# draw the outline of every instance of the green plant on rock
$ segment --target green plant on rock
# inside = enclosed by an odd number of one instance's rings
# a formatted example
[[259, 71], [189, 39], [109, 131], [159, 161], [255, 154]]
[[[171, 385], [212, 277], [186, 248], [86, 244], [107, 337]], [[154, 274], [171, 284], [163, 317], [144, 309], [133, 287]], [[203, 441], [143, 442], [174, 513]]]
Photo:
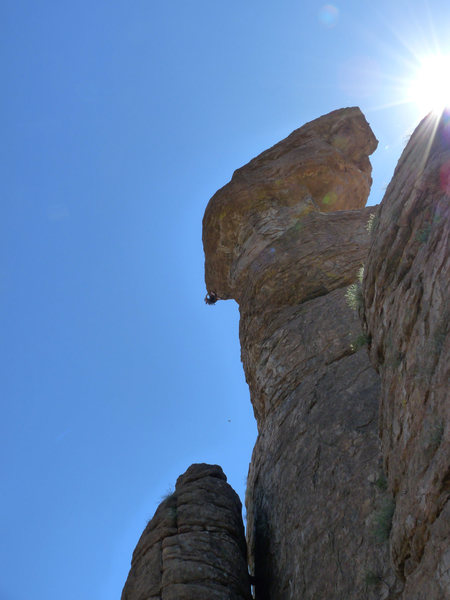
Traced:
[[372, 570], [368, 569], [365, 574], [364, 578], [366, 586], [375, 586], [379, 584], [382, 580], [382, 578], [379, 574]]
[[373, 534], [376, 540], [381, 543], [388, 540], [392, 526], [392, 521], [395, 509], [395, 503], [393, 499], [386, 499], [380, 507], [375, 513], [373, 521]]
[[362, 290], [360, 284], [356, 283], [350, 285], [347, 289], [345, 296], [347, 304], [353, 310], [357, 311], [363, 305], [363, 301]]
[[382, 473], [380, 473], [376, 481], [375, 482], [376, 487], [381, 491], [386, 491], [388, 486], [387, 480], [385, 475], [382, 471]]
[[357, 282], [353, 283], [348, 287], [345, 295], [346, 301], [349, 306], [352, 310], [359, 311], [359, 309], [363, 308], [364, 303], [362, 287], [362, 283], [364, 274], [364, 265], [358, 270], [357, 277]]
[[175, 497], [175, 492], [173, 489], [169, 488], [165, 494], [161, 497], [160, 503], [161, 503], [171, 498]]
[[430, 236], [431, 232], [431, 223], [426, 223], [422, 229], [418, 230], [417, 234], [416, 235], [416, 239], [421, 243], [426, 243], [428, 240]]
[[363, 333], [359, 334], [352, 342], [350, 345], [350, 347], [353, 352], [357, 352], [358, 350], [366, 345], [370, 342], [371, 337], [367, 334], [363, 332]]
[[379, 220], [377, 213], [371, 213], [369, 217], [368, 221], [366, 225], [366, 230], [367, 230], [369, 234], [371, 234], [375, 233], [378, 228]]
[[164, 504], [170, 518], [176, 521], [178, 516], [177, 499], [177, 493], [170, 488], [169, 488], [167, 492], [162, 496], [161, 500], [161, 504], [165, 503]]
[[429, 435], [429, 440], [430, 444], [433, 449], [437, 449], [441, 444], [444, 432], [444, 425], [442, 421], [436, 421], [432, 426]]
[[370, 587], [377, 587], [382, 584], [386, 586], [387, 589], [390, 593], [390, 587], [388, 583], [383, 577], [381, 570], [367, 569], [365, 572], [364, 579], [366, 590]]

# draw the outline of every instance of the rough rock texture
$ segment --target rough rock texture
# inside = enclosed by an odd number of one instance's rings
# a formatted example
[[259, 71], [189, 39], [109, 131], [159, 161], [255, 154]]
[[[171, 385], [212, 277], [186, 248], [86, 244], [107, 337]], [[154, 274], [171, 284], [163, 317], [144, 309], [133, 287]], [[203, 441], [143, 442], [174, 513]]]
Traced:
[[372, 531], [376, 514], [384, 500], [380, 475], [380, 449], [377, 435], [378, 379], [363, 348], [356, 352], [350, 346], [361, 331], [357, 316], [345, 303], [345, 292], [366, 257], [369, 241], [366, 225], [371, 209], [364, 209], [371, 182], [369, 156], [378, 143], [358, 108], [338, 110], [305, 125], [234, 173], [232, 181], [214, 195], [205, 212], [203, 233], [207, 290], [213, 297], [237, 299], [241, 313], [240, 332], [242, 358], [259, 432], [250, 467], [246, 500], [250, 567], [256, 578], [256, 599], [379, 599], [396, 597], [398, 586], [389, 566], [387, 541], [377, 542]]
[[[268, 269], [272, 243], [293, 227], [299, 229], [306, 214], [317, 209], [327, 212], [363, 208], [371, 186], [371, 167], [368, 157], [376, 148], [377, 142], [364, 117], [358, 108], [349, 108], [332, 112], [303, 126], [235, 172], [231, 181], [212, 197], [205, 212], [203, 223], [203, 241], [206, 258], [205, 273], [207, 289], [223, 299], [234, 298], [241, 304], [242, 296], [253, 283], [252, 270], [260, 277], [262, 268], [267, 279], [278, 273], [279, 256], [272, 270]], [[333, 278], [333, 265], [324, 264], [324, 266]], [[247, 292], [254, 299], [254, 289]], [[285, 301], [280, 297], [279, 304]]]
[[237, 495], [228, 484], [221, 468], [215, 465], [194, 464], [177, 480], [175, 492], [161, 503], [142, 535], [133, 554], [131, 569], [122, 594], [122, 600], [250, 600], [250, 589], [246, 557], [246, 545], [241, 513], [242, 505]]
[[450, 598], [450, 484], [449, 317], [450, 313], [449, 298], [450, 264], [449, 252], [450, 218], [450, 115], [444, 115], [438, 127], [434, 116], [427, 117], [415, 131], [403, 153], [391, 183], [375, 217], [373, 241], [366, 264], [364, 282], [365, 318], [371, 339], [370, 358], [381, 376], [380, 434], [389, 486], [396, 500], [391, 535], [391, 557], [400, 576], [406, 580], [403, 600], [442, 600]]

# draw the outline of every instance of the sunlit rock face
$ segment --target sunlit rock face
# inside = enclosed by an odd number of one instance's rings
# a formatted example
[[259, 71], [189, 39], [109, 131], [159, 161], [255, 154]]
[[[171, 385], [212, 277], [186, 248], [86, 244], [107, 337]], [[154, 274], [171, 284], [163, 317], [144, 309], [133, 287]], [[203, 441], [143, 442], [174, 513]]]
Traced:
[[370, 599], [395, 598], [400, 587], [389, 566], [387, 540], [375, 540], [373, 529], [375, 516], [384, 502], [379, 442], [377, 434], [379, 379], [368, 360], [366, 348], [350, 347], [362, 332], [358, 317], [346, 304], [345, 293], [366, 258], [370, 237], [366, 228], [371, 209], [364, 209], [371, 183], [371, 168], [368, 156], [375, 150], [377, 142], [359, 108], [348, 108], [331, 113], [305, 125], [234, 173], [231, 181], [212, 197], [205, 213], [203, 234], [207, 290], [220, 298], [234, 298], [239, 302], [241, 354], [259, 431], [250, 466], [246, 499], [250, 569], [256, 578], [257, 600]]
[[221, 468], [217, 465], [193, 464], [177, 481], [175, 491], [160, 504], [154, 516], [145, 529], [133, 554], [131, 569], [122, 594], [122, 600], [250, 600], [250, 586], [247, 569], [246, 548], [240, 501], [237, 495], [228, 484]]
[[449, 303], [450, 260], [449, 255], [450, 215], [450, 118], [445, 114], [438, 124], [432, 115], [424, 119], [414, 133], [404, 151], [375, 218], [373, 239], [367, 261], [363, 285], [367, 331], [371, 335], [370, 358], [381, 376], [380, 433], [389, 486], [395, 500], [391, 537], [392, 559], [400, 575], [405, 581], [404, 600], [432, 599], [441, 600], [450, 598], [450, 452]]
[[[283, 257], [288, 263], [281, 262], [280, 252], [291, 246], [289, 240], [283, 245], [281, 238], [291, 233], [297, 241], [301, 239], [300, 231], [306, 217], [312, 213], [359, 209], [365, 206], [371, 183], [371, 167], [368, 157], [376, 148], [377, 142], [359, 108], [348, 108], [330, 113], [303, 126], [235, 172], [230, 182], [213, 196], [206, 209], [203, 222], [203, 241], [205, 252], [205, 275], [207, 290], [215, 292], [221, 299], [234, 298], [240, 302], [245, 294], [252, 295], [252, 302], [258, 300], [258, 289], [253, 289], [258, 279], [271, 280], [284, 267], [290, 270], [289, 257]], [[272, 248], [275, 241], [281, 245], [276, 256]], [[283, 284], [280, 280], [280, 286], [274, 286], [277, 297]], [[305, 277], [299, 276], [299, 280], [305, 285]], [[332, 279], [334, 269], [327, 269]]]

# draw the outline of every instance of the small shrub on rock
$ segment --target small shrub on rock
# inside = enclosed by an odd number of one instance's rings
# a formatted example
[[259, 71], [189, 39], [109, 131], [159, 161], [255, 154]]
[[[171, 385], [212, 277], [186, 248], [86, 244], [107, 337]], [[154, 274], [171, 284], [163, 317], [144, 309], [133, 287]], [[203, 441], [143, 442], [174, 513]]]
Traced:
[[345, 296], [347, 303], [351, 309], [357, 311], [362, 308], [364, 304], [362, 288], [362, 284], [364, 273], [364, 265], [358, 270], [357, 277], [358, 281], [350, 285], [347, 289]]
[[375, 233], [378, 227], [379, 222], [379, 218], [377, 214], [375, 213], [371, 213], [370, 215], [366, 226], [366, 230], [367, 230], [369, 234], [371, 234]]
[[376, 540], [381, 543], [388, 540], [392, 525], [392, 521], [395, 509], [395, 502], [391, 499], [386, 499], [374, 516], [373, 529], [373, 534]]
[[350, 345], [351, 349], [353, 352], [357, 352], [358, 350], [366, 345], [370, 342], [370, 336], [364, 333], [362, 333], [356, 337]]

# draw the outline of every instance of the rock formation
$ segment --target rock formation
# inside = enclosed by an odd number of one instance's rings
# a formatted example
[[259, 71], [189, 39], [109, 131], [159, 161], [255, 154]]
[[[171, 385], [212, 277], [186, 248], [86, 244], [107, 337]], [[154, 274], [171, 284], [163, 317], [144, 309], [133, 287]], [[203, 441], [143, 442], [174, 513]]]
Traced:
[[403, 600], [442, 600], [450, 598], [450, 467], [449, 338], [448, 334], [450, 313], [449, 298], [450, 266], [449, 254], [450, 220], [450, 117], [446, 113], [438, 124], [433, 114], [423, 120], [411, 138], [401, 157], [393, 178], [373, 221], [373, 240], [366, 263], [364, 282], [364, 312], [368, 334], [371, 338], [370, 359], [381, 376], [380, 427], [384, 462], [390, 488], [395, 500], [391, 538], [392, 560], [400, 576], [406, 580]]
[[366, 257], [370, 237], [366, 228], [370, 209], [364, 209], [371, 183], [369, 155], [378, 145], [360, 110], [354, 108], [339, 110], [307, 124], [233, 174], [232, 181], [214, 195], [207, 206], [203, 224], [207, 292], [222, 298], [236, 298], [240, 308], [240, 337], [243, 362], [259, 432], [250, 467], [246, 501], [250, 566], [256, 578], [256, 599], [369, 598], [395, 597], [395, 579], [389, 568], [387, 541], [379, 544], [372, 535], [373, 522], [385, 495], [376, 484], [381, 479], [380, 451], [377, 433], [378, 378], [363, 348], [355, 353], [355, 340], [362, 335], [358, 317], [346, 304], [345, 294]]
[[[248, 561], [256, 600], [445, 600], [450, 598], [450, 518], [449, 349], [450, 117], [446, 115], [438, 124], [431, 116], [421, 123], [404, 152], [381, 206], [364, 208], [371, 184], [370, 155], [378, 144], [359, 108], [337, 110], [307, 124], [236, 171], [231, 180], [210, 199], [203, 221], [207, 302], [233, 298], [239, 303], [242, 359], [259, 433], [251, 460], [246, 497]], [[175, 492], [161, 504], [138, 543], [121, 600], [248, 600], [250, 595], [240, 503], [218, 466], [194, 465], [178, 480]]]
[[250, 586], [247, 568], [246, 549], [240, 499], [228, 484], [221, 468], [217, 465], [193, 464], [177, 481], [175, 491], [162, 502], [144, 531], [133, 554], [131, 569], [122, 594], [122, 600], [250, 600]]

